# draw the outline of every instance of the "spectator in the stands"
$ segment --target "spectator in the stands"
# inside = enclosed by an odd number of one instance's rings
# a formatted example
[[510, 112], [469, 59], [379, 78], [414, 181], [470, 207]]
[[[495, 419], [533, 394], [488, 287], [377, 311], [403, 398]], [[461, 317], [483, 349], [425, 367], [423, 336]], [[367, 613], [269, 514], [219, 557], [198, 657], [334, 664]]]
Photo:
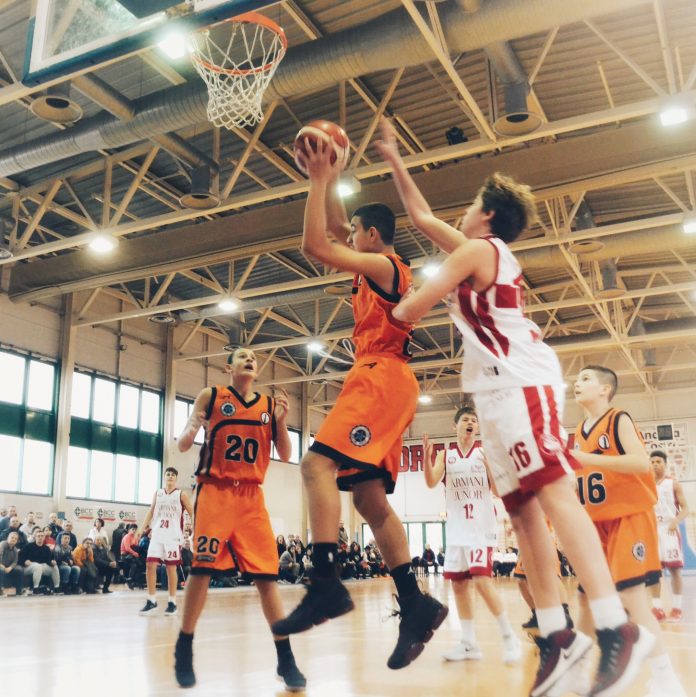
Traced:
[[126, 577], [130, 588], [134, 582], [137, 572], [139, 556], [138, 547], [137, 525], [133, 523], [128, 525], [127, 529], [127, 533], [123, 538], [121, 545], [121, 559], [120, 563]]
[[6, 586], [13, 585], [15, 588], [16, 595], [20, 595], [22, 591], [24, 575], [23, 571], [19, 566], [19, 550], [17, 546], [19, 538], [17, 531], [12, 531], [9, 535], [7, 540], [0, 542], [0, 596], [4, 594], [4, 590]]
[[349, 537], [347, 532], [342, 521], [339, 522], [338, 539], [339, 549], [341, 544], [345, 544], [347, 546], [349, 542]]
[[101, 518], [95, 518], [94, 525], [88, 534], [89, 537], [94, 541], [96, 541], [97, 537], [102, 537], [104, 541], [105, 545], [109, 546], [109, 540], [108, 535], [104, 527], [104, 520]]
[[[60, 574], [57, 564], [53, 558], [51, 550], [44, 543], [44, 533], [40, 528], [35, 534], [33, 542], [28, 543], [20, 550], [19, 559], [20, 565], [24, 567], [25, 577], [30, 577], [32, 582], [32, 590], [34, 594], [39, 593], [41, 579], [45, 576], [51, 578], [53, 586], [53, 591], [60, 591]], [[44, 592], [51, 594], [51, 589], [47, 588]]]
[[305, 551], [301, 561], [301, 564], [304, 569], [304, 574], [308, 575], [311, 570], [313, 566], [312, 559], [312, 546], [310, 542], [305, 549]]
[[34, 512], [29, 512], [26, 517], [26, 521], [21, 527], [22, 532], [24, 532], [28, 539], [32, 534], [33, 530], [37, 525]]
[[48, 525], [51, 529], [51, 536], [56, 540], [56, 544], [60, 543], [59, 536], [63, 531], [62, 525], [55, 512], [51, 512], [49, 515], [49, 520]]
[[4, 507], [0, 509], [0, 535], [5, 530], [9, 528], [11, 518], [17, 516], [16, 506], [10, 505], [8, 509], [4, 508]]
[[58, 565], [61, 583], [61, 588], [64, 594], [77, 593], [79, 592], [80, 567], [76, 566], [72, 554], [73, 551], [70, 546], [70, 536], [66, 533], [62, 533], [59, 538], [59, 544], [56, 545], [53, 551], [53, 557]]
[[421, 558], [421, 562], [423, 566], [426, 575], [430, 574], [429, 573], [429, 568], [432, 566], [436, 575], [438, 572], [438, 565], [434, 551], [431, 549], [430, 544], [426, 544]]
[[112, 533], [111, 550], [117, 562], [120, 562], [121, 556], [121, 544], [126, 532], [126, 525], [122, 520]]
[[67, 534], [70, 539], [70, 546], [73, 551], [77, 546], [77, 539], [73, 531], [73, 525], [71, 521], [67, 520], [64, 523], [64, 530], [63, 534]]
[[27, 537], [21, 529], [19, 517], [15, 515], [10, 520], [10, 524], [0, 535], [0, 541], [3, 541], [7, 539], [10, 533], [15, 532], [18, 534], [17, 548], [21, 550], [28, 542]]
[[276, 543], [278, 552], [279, 559], [283, 552], [285, 552], [287, 548], [287, 544], [283, 535], [278, 535], [276, 539]]
[[44, 537], [44, 543], [53, 551], [56, 546], [57, 542], [56, 538], [52, 535], [52, 530], [49, 524], [43, 527]]
[[445, 561], [444, 548], [440, 547], [436, 558], [438, 564], [441, 568], [444, 567], [444, 559]]
[[281, 555], [279, 562], [279, 580], [291, 583], [296, 583], [299, 577], [299, 564], [296, 558], [294, 545], [290, 545]]
[[94, 562], [99, 574], [103, 578], [102, 593], [107, 594], [112, 592], [109, 588], [114, 574], [118, 567], [115, 557], [105, 542], [103, 537], [98, 535], [95, 541], [95, 545], [93, 550], [94, 556]]
[[98, 572], [94, 562], [93, 543], [92, 538], [86, 537], [81, 544], [77, 546], [73, 553], [73, 559], [75, 563], [80, 569], [79, 587], [87, 594], [95, 594], [97, 584]]
[[370, 575], [370, 569], [358, 542], [353, 540], [348, 551], [348, 559], [354, 564], [356, 576], [358, 578], [368, 578]]
[[182, 560], [181, 569], [185, 580], [188, 579], [191, 569], [193, 558], [193, 553], [191, 549], [191, 538], [185, 538], [182, 546], [181, 555], [181, 562]]

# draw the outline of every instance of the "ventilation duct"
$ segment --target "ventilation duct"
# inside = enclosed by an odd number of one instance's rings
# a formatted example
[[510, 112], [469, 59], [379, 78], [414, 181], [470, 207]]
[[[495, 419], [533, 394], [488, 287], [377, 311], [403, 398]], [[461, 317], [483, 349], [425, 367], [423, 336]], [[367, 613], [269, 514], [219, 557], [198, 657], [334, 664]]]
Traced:
[[184, 207], [202, 210], [215, 207], [219, 204], [220, 200], [218, 196], [211, 192], [211, 175], [208, 167], [204, 166], [195, 168], [191, 171], [190, 180], [190, 192], [179, 197], [179, 203]]
[[233, 351], [242, 345], [242, 329], [241, 324], [235, 324], [230, 327], [225, 329], [228, 337], [228, 343], [223, 348], [227, 351]]
[[[266, 101], [319, 91], [345, 80], [371, 73], [418, 65], [432, 61], [432, 50], [404, 9], [398, 9], [369, 22], [321, 39], [293, 47], [285, 57], [265, 95]], [[207, 92], [202, 82], [193, 82], [149, 95], [134, 102], [135, 114], [131, 121], [124, 123], [106, 113], [83, 121], [78, 126], [0, 152], [0, 176], [8, 176], [85, 152], [126, 146], [141, 140], [180, 129], [206, 120]], [[497, 0], [472, 13], [465, 12], [457, 3], [442, 4], [440, 17], [447, 44], [452, 52], [470, 51], [502, 41], [547, 31], [556, 26], [624, 9], [635, 10], [637, 0], [587, 0], [571, 3], [566, 0]]]
[[538, 129], [542, 123], [542, 117], [530, 109], [528, 105], [528, 98], [530, 89], [527, 77], [514, 51], [508, 42], [496, 42], [485, 47], [485, 52], [504, 90], [504, 113], [498, 114], [493, 125], [494, 130], [501, 135], [508, 136], [514, 136], [528, 134]]
[[70, 82], [63, 82], [49, 88], [40, 96], [31, 102], [30, 109], [35, 116], [44, 120], [55, 123], [64, 124], [70, 124], [82, 119], [83, 111], [79, 104], [70, 98]]
[[615, 299], [624, 295], [625, 291], [617, 285], [617, 276], [618, 270], [613, 259], [601, 261], [599, 264], [599, 287], [595, 292], [596, 297], [604, 300]]

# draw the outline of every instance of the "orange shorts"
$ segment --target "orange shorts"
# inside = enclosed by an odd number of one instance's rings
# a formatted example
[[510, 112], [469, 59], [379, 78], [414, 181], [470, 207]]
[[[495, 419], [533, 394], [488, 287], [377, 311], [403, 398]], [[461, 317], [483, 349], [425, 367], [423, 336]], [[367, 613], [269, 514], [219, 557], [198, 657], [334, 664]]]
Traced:
[[403, 434], [413, 419], [416, 409], [419, 390], [416, 378], [406, 363], [392, 357], [374, 355], [361, 357], [349, 372], [337, 401], [320, 428], [310, 450], [330, 458], [339, 464], [337, 479], [338, 488], [345, 491], [351, 490], [354, 484], [373, 479], [383, 479], [387, 493], [393, 493], [401, 459]]
[[232, 482], [220, 483], [213, 480], [198, 483], [194, 511], [194, 525], [192, 574], [215, 575], [235, 568], [254, 577], [276, 579], [278, 574], [278, 559], [277, 548], [261, 486], [256, 483], [240, 482], [235, 486]]
[[661, 566], [659, 556], [657, 526], [654, 512], [650, 510], [607, 521], [594, 521], [596, 526], [616, 589], [620, 591], [640, 584], [653, 585], [659, 581], [661, 574]]

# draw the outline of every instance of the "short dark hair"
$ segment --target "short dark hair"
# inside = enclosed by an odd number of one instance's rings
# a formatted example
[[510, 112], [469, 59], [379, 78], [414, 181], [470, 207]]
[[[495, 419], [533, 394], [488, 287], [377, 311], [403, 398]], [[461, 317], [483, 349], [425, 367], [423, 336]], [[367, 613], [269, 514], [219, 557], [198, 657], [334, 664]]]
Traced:
[[137, 530], [138, 526], [136, 525], [138, 524], [132, 523], [128, 525], [127, 530]]
[[102, 526], [103, 528], [105, 524], [105, 523], [103, 519], [104, 518], [98, 517], [95, 519], [95, 523], [98, 522], [100, 522]]
[[353, 212], [352, 217], [358, 217], [364, 229], [367, 230], [372, 226], [378, 231], [384, 245], [393, 245], [395, 234], [395, 216], [393, 211], [387, 205], [380, 203], [370, 203], [359, 207]]
[[609, 401], [611, 401], [615, 395], [618, 388], [618, 376], [613, 370], [604, 366], [594, 364], [590, 364], [582, 368], [582, 370], [590, 370], [595, 372], [601, 384], [609, 384], [610, 388]]
[[529, 186], [519, 183], [512, 178], [495, 172], [485, 180], [477, 195], [481, 198], [483, 213], [493, 212], [494, 214], [490, 221], [491, 232], [508, 244], [517, 239], [522, 232], [535, 222], [537, 216], [534, 196]]
[[178, 470], [177, 470], [172, 466], [170, 466], [166, 468], [164, 473], [166, 474], [166, 473], [171, 471], [172, 472], [178, 477]]
[[454, 417], [454, 421], [455, 425], [456, 425], [461, 417], [465, 414], [471, 414], [477, 417], [476, 411], [473, 405], [469, 404], [465, 404], [459, 408], [456, 412]]
[[650, 453], [650, 458], [656, 457], [660, 458], [666, 462], [667, 462], [668, 457], [666, 453], [662, 450], [656, 449], [657, 450], [652, 450]]

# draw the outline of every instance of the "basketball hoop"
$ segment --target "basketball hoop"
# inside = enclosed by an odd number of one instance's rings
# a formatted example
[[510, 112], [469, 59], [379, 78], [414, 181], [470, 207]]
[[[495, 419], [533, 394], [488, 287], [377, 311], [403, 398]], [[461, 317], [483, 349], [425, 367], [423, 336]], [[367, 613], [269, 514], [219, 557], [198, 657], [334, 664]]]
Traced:
[[262, 97], [287, 49], [287, 40], [283, 29], [273, 21], [258, 13], [250, 12], [226, 20], [192, 34], [191, 53], [194, 67], [207, 85], [209, 97], [207, 109], [208, 120], [216, 126], [230, 128], [256, 124], [263, 118]]

